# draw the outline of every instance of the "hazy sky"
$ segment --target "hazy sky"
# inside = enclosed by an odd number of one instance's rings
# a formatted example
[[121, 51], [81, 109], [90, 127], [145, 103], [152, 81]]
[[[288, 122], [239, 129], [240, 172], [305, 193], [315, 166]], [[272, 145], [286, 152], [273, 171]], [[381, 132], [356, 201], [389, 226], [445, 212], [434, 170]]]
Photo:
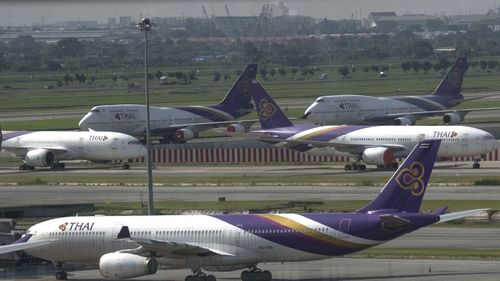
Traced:
[[[0, 0], [0, 25], [29, 25], [43, 21], [47, 23], [53, 23], [57, 21], [84, 20], [95, 20], [99, 22], [105, 22], [108, 17], [129, 16], [139, 18], [143, 16], [152, 17], [172, 17], [187, 16], [202, 17], [202, 5], [205, 6], [209, 15], [222, 16], [226, 15], [224, 6], [227, 5], [232, 15], [258, 15], [264, 3], [278, 3], [278, 1], [252, 0], [207, 0], [203, 1], [195, 0], [55, 0], [48, 1], [40, 0]], [[485, 13], [488, 9], [498, 7], [500, 0], [289, 0], [284, 2], [289, 7], [301, 15], [307, 15], [318, 18], [340, 19], [345, 18], [365, 16], [370, 12], [377, 11], [394, 11], [399, 14], [412, 13], [441, 14], [449, 15]]]

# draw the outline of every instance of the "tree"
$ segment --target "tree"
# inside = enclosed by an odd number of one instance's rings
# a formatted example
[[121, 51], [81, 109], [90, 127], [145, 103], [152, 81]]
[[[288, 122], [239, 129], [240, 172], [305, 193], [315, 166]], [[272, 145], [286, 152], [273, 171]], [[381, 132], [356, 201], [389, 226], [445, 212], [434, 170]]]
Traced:
[[346, 66], [342, 66], [344, 67], [340, 67], [338, 70], [338, 72], [343, 76], [341, 77], [346, 78], [349, 74], [350, 72], [348, 67]]
[[481, 70], [485, 71], [488, 65], [488, 62], [487, 61], [481, 60], [479, 63], [479, 65], [481, 69]]
[[262, 79], [266, 80], [267, 78], [267, 72], [266, 68], [261, 68], [260, 70], [260, 74], [262, 78]]
[[412, 68], [414, 72], [419, 72], [421, 68], [422, 65], [421, 64], [419, 61], [413, 61], [411, 62], [412, 64]]
[[424, 61], [422, 64], [422, 69], [426, 74], [432, 67], [432, 63], [428, 61]]
[[221, 75], [221, 73], [217, 71], [214, 71], [213, 76], [213, 81], [217, 82], [220, 81]]
[[498, 62], [493, 60], [489, 60], [488, 63], [488, 69], [491, 70], [495, 69], [498, 66]]
[[401, 64], [401, 68], [405, 73], [409, 70], [410, 70], [412, 65], [410, 61], [403, 61]]
[[164, 76], [162, 71], [160, 70], [159, 70], [155, 73], [155, 77], [159, 80], [160, 80], [160, 78]]
[[276, 69], [275, 68], [271, 68], [271, 71], [270, 69], [269, 73], [271, 76], [274, 81], [274, 78], [276, 74]]

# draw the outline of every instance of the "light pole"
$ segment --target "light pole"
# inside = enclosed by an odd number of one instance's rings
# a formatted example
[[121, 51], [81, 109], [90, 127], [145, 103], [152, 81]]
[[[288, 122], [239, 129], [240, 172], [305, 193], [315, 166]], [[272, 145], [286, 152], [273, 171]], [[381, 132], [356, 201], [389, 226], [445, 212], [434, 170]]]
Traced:
[[145, 92], [146, 114], [146, 134], [147, 152], [146, 156], [147, 168], [148, 199], [148, 215], [154, 215], [153, 184], [152, 169], [151, 146], [150, 121], [150, 103], [149, 99], [148, 58], [148, 41], [147, 37], [148, 31], [151, 31], [152, 24], [148, 18], [143, 18], [138, 25], [141, 31], [143, 31], [145, 36], [144, 39], [144, 57], [145, 79]]

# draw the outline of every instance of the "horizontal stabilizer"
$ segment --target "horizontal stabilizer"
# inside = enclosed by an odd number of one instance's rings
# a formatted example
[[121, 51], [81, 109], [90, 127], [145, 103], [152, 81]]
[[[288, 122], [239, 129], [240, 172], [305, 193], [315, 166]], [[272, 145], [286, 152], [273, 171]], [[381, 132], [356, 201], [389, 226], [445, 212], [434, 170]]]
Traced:
[[476, 216], [482, 213], [483, 212], [490, 210], [491, 209], [475, 209], [471, 210], [463, 211], [460, 212], [456, 212], [440, 215], [440, 219], [438, 223], [446, 222], [449, 221], [463, 218], [472, 216]]

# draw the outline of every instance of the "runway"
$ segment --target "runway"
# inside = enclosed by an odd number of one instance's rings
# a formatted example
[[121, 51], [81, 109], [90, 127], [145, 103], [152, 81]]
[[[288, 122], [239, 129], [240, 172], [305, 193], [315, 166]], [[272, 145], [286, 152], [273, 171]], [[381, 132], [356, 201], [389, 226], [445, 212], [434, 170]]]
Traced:
[[[153, 174], [160, 176], [193, 177], [260, 177], [271, 176], [275, 177], [298, 176], [310, 177], [339, 175], [345, 177], [372, 177], [380, 176], [389, 178], [395, 172], [391, 170], [377, 170], [374, 165], [368, 165], [366, 171], [344, 171], [344, 163], [335, 163], [331, 165], [270, 165], [227, 164], [213, 165], [161, 165], [154, 167]], [[132, 164], [132, 169], [128, 170], [122, 170], [120, 166], [114, 167], [104, 164], [95, 164], [89, 165], [77, 163], [68, 163], [65, 170], [59, 171], [54, 171], [47, 168], [38, 168], [33, 171], [19, 171], [18, 166], [20, 162], [0, 163], [0, 175], [15, 175], [24, 174], [29, 175], [80, 176], [111, 176], [116, 177], [139, 176], [145, 175], [146, 173], [144, 164]], [[500, 162], [491, 161], [481, 162], [481, 169], [472, 169], [472, 161], [466, 161], [464, 162], [440, 162], [435, 165], [433, 172], [433, 176], [446, 176], [450, 177], [471, 176], [496, 176], [500, 174]]]
[[[167, 201], [171, 200], [188, 201], [216, 201], [220, 197], [225, 197], [226, 201], [276, 200], [289, 201], [324, 201], [347, 200], [371, 200], [376, 196], [382, 187], [378, 186], [265, 186], [253, 186], [249, 185], [239, 186], [230, 185], [224, 186], [203, 185], [201, 186], [187, 186], [165, 187], [156, 186], [154, 189], [156, 201]], [[98, 203], [121, 202], [136, 202], [147, 201], [147, 186], [115, 186], [97, 185], [91, 186], [65, 185], [55, 186], [35, 185], [33, 186], [0, 186], [0, 206], [5, 207], [58, 204]], [[430, 186], [424, 198], [428, 200], [500, 200], [500, 187], [496, 186]]]
[[[293, 280], [300, 281], [334, 281], [345, 280], [368, 281], [400, 280], [407, 281], [427, 281], [432, 280], [449, 281], [468, 281], [472, 280], [497, 281], [500, 274], [500, 261], [452, 260], [437, 260], [419, 259], [415, 260], [393, 259], [368, 259], [346, 258], [334, 258], [325, 260], [309, 262], [287, 263], [283, 264], [277, 263], [262, 264], [260, 268], [270, 270], [273, 274], [273, 281]], [[167, 281], [182, 280], [191, 272], [187, 269], [173, 270], [166, 270], [160, 269], [156, 274], [137, 278], [133, 280], [160, 280]], [[82, 270], [69, 272], [68, 279], [77, 281], [81, 280], [91, 281], [104, 280], [98, 270]], [[240, 276], [241, 271], [214, 273], [218, 280], [231, 281], [241, 281]], [[23, 276], [16, 276], [15, 280], [31, 280], [36, 279], [42, 281], [55, 279], [48, 273], [29, 275], [24, 272]]]

